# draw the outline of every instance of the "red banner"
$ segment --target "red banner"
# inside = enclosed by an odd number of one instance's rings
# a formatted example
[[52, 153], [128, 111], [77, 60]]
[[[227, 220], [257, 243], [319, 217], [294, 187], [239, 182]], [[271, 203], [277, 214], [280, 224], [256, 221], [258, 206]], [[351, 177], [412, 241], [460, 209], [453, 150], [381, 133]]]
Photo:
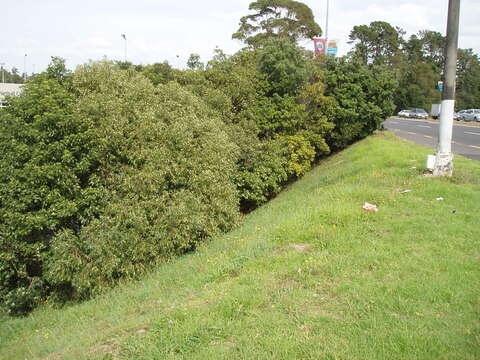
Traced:
[[322, 38], [315, 38], [314, 41], [314, 49], [315, 55], [321, 55], [325, 54], [326, 50], [325, 48], [326, 46], [326, 40]]

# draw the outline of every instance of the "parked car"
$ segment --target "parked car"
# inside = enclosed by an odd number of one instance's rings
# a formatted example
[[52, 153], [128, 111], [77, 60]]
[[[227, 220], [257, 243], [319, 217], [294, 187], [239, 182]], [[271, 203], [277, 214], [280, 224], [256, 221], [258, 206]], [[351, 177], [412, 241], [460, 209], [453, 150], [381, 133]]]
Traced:
[[465, 121], [480, 121], [480, 109], [468, 109], [460, 112], [461, 114], [461, 119]]
[[427, 119], [428, 117], [428, 113], [423, 109], [416, 108], [416, 109], [411, 110], [410, 115], [410, 117], [423, 119]]
[[455, 119], [455, 112], [454, 115], [454, 119], [457, 120], [462, 121], [465, 119], [463, 118], [464, 114], [469, 110], [462, 110], [456, 113], [457, 117], [457, 119]]
[[462, 120], [461, 117], [461, 116], [460, 112], [454, 112], [453, 115], [453, 120], [458, 120], [456, 121]]
[[401, 117], [408, 117], [406, 118], [410, 117], [411, 110], [401, 110], [397, 115]]

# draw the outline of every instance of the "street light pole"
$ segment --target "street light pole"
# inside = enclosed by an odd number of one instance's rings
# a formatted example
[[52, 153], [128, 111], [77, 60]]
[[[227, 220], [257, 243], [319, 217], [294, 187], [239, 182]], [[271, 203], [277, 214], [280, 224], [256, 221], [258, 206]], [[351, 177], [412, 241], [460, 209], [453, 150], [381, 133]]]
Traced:
[[125, 34], [121, 34], [121, 36], [124, 40], [124, 61], [126, 64], [127, 60], [127, 41], [126, 36]]
[[328, 36], [329, 18], [329, 0], [327, 0], [326, 18], [325, 36], [325, 46], [328, 46]]
[[2, 83], [6, 82], [5, 81], [4, 76], [4, 70], [3, 65], [4, 67], [5, 63], [0, 63], [2, 75]]
[[25, 54], [24, 57], [24, 81], [26, 81], [27, 77], [26, 60], [27, 62], [27, 54]]
[[451, 152], [451, 146], [454, 108], [455, 102], [456, 69], [457, 63], [458, 39], [460, 4], [460, 0], [449, 0], [446, 44], [445, 51], [444, 80], [440, 118], [439, 135], [438, 144], [433, 171], [433, 176], [451, 176], [453, 172], [453, 156]]

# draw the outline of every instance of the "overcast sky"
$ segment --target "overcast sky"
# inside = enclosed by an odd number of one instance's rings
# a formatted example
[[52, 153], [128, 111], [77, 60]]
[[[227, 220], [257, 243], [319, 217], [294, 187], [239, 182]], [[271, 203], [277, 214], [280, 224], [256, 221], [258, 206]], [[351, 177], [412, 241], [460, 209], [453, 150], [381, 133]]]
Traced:
[[[248, 13], [249, 0], [81, 0], [1, 0], [2, 6], [0, 60], [9, 70], [13, 65], [23, 72], [25, 53], [28, 73], [44, 70], [52, 55], [66, 58], [68, 67], [72, 68], [91, 59], [97, 60], [103, 57], [120, 60], [124, 58], [124, 41], [120, 34], [127, 34], [127, 57], [130, 62], [147, 64], [166, 60], [176, 67], [184, 67], [190, 53], [199, 53], [204, 61], [212, 57], [212, 50], [217, 46], [230, 54], [241, 48], [241, 43], [230, 38], [237, 28], [240, 17]], [[329, 38], [339, 40], [339, 55], [345, 54], [348, 49], [348, 34], [354, 25], [367, 24], [376, 20], [386, 21], [407, 31], [407, 36], [424, 29], [434, 30], [445, 34], [448, 0], [363, 0], [330, 0], [330, 17]], [[462, 0], [459, 46], [463, 48], [473, 48], [476, 53], [480, 53], [480, 0]], [[325, 29], [326, 0], [304, 0], [313, 11], [317, 22]], [[314, 48], [308, 41], [302, 46]]]

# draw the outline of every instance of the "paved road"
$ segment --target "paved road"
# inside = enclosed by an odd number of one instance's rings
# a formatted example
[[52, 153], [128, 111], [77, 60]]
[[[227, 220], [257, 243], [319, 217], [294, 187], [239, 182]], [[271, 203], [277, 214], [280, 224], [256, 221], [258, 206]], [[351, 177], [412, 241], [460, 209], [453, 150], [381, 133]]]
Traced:
[[[385, 120], [384, 125], [388, 130], [393, 131], [396, 135], [419, 144], [428, 146], [435, 149], [437, 145], [438, 133], [438, 121], [418, 120], [395, 118]], [[452, 150], [454, 154], [458, 154], [476, 160], [480, 160], [480, 126], [470, 126], [455, 124], [454, 122], [452, 138]]]

